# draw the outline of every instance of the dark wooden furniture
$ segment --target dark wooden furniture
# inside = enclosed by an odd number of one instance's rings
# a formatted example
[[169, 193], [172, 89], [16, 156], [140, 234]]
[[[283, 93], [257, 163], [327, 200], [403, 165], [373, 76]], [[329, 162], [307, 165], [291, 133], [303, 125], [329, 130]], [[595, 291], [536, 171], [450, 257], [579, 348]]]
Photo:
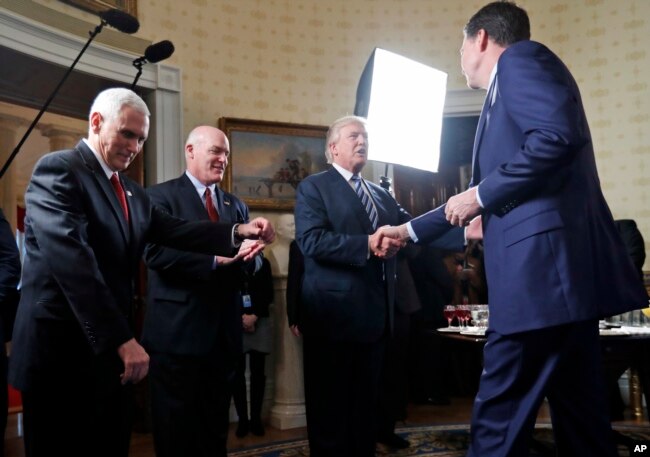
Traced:
[[[650, 396], [650, 333], [640, 334], [601, 336], [600, 340], [606, 380], [610, 386], [612, 380], [617, 381], [624, 372], [629, 368], [632, 374], [630, 381], [630, 406], [637, 420], [642, 418], [642, 394], [646, 395], [646, 415], [650, 418], [650, 406], [648, 400]], [[460, 375], [456, 374], [455, 378], [468, 378], [467, 387], [474, 388], [473, 392], [476, 393], [482, 365], [482, 352], [486, 337], [481, 335], [463, 335], [452, 332], [442, 332], [437, 330], [434, 332], [443, 339], [443, 350], [447, 351], [453, 360], [455, 354], [459, 354], [463, 357], [464, 351], [468, 350], [477, 354], [478, 366], [463, 367], [466, 371]], [[610, 404], [616, 399], [610, 399]]]

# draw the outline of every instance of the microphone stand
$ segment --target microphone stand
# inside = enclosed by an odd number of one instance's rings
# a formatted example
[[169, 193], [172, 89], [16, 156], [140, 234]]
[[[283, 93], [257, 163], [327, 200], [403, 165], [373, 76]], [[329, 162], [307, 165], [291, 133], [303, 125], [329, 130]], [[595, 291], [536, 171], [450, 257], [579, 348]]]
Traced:
[[142, 73], [142, 69], [145, 63], [147, 62], [145, 57], [144, 56], [136, 59], [132, 62], [134, 67], [138, 70], [134, 80], [130, 87], [131, 90], [134, 91], [136, 84], [140, 77]]
[[80, 52], [59, 83], [46, 101], [41, 109], [9, 157], [0, 171], [0, 179], [2, 178], [22, 146], [35, 127], [42, 116], [45, 112], [63, 84], [70, 74], [92, 41], [101, 31], [107, 23], [103, 18], [100, 23], [93, 31], [89, 31], [90, 37]]
[[385, 163], [385, 167], [384, 176], [380, 176], [380, 186], [391, 193], [392, 194], [393, 193], [392, 186], [392, 182], [391, 178], [388, 177], [389, 171], [389, 163]]

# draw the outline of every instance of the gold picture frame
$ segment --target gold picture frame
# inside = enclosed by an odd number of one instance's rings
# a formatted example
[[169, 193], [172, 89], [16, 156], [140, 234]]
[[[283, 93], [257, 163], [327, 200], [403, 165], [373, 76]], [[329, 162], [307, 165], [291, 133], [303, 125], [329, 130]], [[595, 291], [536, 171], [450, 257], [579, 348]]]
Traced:
[[72, 5], [89, 12], [98, 13], [111, 9], [118, 9], [127, 13], [137, 18], [137, 0], [59, 0], [65, 3]]
[[293, 210], [295, 202], [295, 191], [299, 182], [307, 176], [324, 170], [328, 167], [325, 156], [325, 144], [328, 127], [321, 126], [221, 117], [218, 121], [218, 126], [229, 138], [231, 154], [222, 185], [224, 190], [231, 192], [240, 198], [252, 209], [279, 210]]

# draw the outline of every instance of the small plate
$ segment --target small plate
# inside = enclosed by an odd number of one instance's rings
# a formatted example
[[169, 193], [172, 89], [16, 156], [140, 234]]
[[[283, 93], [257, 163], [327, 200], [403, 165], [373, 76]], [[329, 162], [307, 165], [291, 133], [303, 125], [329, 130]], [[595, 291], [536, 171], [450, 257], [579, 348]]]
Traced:
[[615, 328], [610, 328], [608, 329], [600, 329], [599, 332], [600, 336], [626, 336], [630, 335], [630, 333], [626, 331]]
[[482, 328], [480, 329], [476, 329], [461, 331], [460, 333], [461, 335], [476, 336], [484, 336], [486, 332], [486, 330]]
[[438, 328], [437, 330], [438, 332], [449, 333], [457, 333], [461, 332], [461, 328], [457, 327], [444, 327], [442, 328]]

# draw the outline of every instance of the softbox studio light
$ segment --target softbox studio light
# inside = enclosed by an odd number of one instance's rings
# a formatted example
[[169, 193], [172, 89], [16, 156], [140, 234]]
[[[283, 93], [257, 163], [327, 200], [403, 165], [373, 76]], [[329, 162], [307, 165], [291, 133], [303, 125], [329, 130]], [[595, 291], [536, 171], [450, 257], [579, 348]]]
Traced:
[[368, 159], [388, 163], [398, 164], [433, 172], [438, 170], [443, 111], [446, 91], [447, 74], [443, 72], [410, 59], [380, 48], [375, 48], [364, 69], [358, 85], [355, 109], [355, 114], [367, 118], [370, 143]]

